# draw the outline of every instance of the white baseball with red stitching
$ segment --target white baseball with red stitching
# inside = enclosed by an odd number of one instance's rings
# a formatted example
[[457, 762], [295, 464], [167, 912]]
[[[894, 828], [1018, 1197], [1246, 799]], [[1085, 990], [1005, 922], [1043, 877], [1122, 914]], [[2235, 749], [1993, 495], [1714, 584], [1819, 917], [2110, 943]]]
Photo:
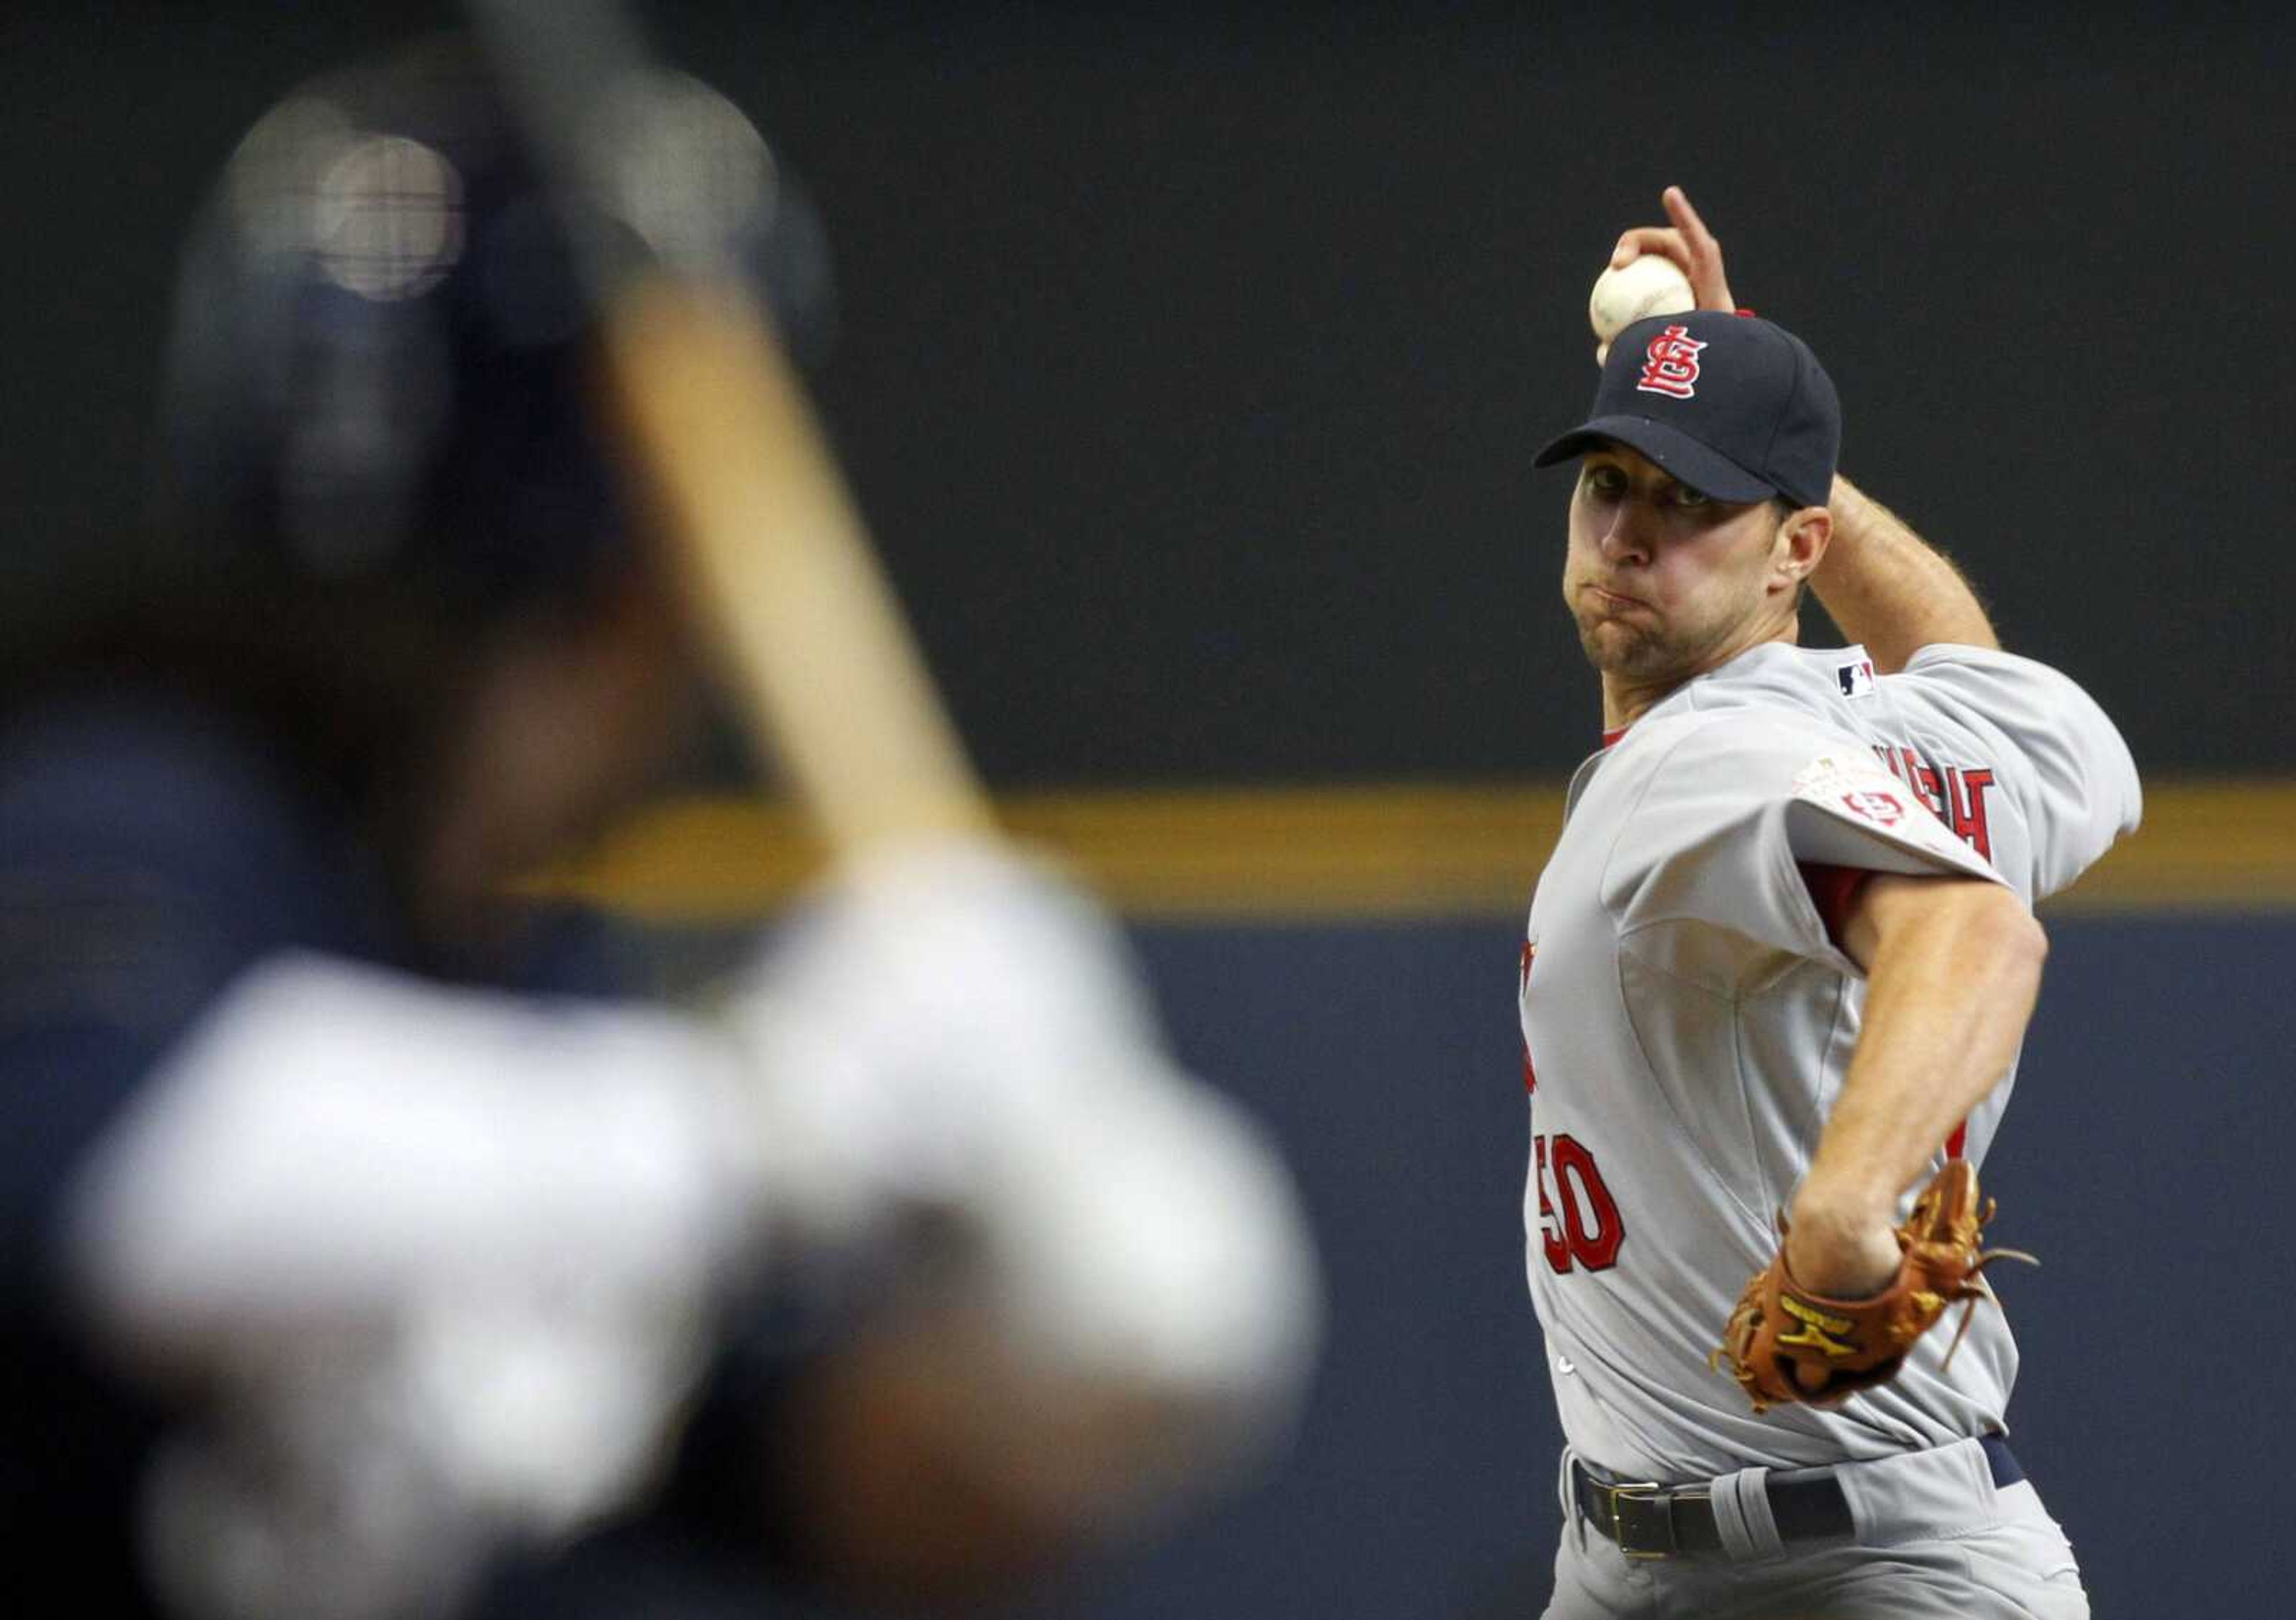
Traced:
[[1683, 270], [1663, 255], [1646, 253], [1620, 267], [1606, 267], [1594, 285], [1588, 305], [1589, 323], [1598, 340], [1597, 362], [1605, 357], [1610, 341], [1625, 327], [1651, 315], [1678, 313], [1696, 308], [1696, 298]]

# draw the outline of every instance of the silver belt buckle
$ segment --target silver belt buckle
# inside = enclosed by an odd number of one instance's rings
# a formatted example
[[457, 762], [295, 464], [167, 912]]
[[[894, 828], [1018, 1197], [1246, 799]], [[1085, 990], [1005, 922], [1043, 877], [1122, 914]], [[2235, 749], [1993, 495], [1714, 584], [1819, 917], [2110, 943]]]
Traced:
[[1672, 1494], [1655, 1481], [1599, 1485], [1607, 1495], [1611, 1510], [1613, 1538], [1623, 1556], [1636, 1559], [1666, 1559], [1677, 1552], [1671, 1508]]

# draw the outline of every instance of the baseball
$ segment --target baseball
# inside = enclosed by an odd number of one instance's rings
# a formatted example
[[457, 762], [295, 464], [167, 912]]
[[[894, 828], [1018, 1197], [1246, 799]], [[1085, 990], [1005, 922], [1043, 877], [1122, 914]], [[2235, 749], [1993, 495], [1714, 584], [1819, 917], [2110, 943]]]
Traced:
[[1696, 307], [1696, 298], [1683, 270], [1670, 259], [1660, 254], [1645, 253], [1620, 267], [1606, 267], [1593, 287], [1588, 307], [1590, 324], [1603, 349], [1622, 328], [1647, 315], [1691, 310]]

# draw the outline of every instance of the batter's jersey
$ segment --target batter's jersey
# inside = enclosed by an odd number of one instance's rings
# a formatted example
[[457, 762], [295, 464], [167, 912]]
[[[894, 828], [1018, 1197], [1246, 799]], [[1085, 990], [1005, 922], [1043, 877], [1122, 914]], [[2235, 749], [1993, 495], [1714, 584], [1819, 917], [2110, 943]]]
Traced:
[[[1528, 1268], [1566, 1438], [1587, 1460], [1624, 1477], [1669, 1481], [1712, 1477], [1750, 1466], [1808, 1467], [1936, 1445], [2000, 1427], [2016, 1369], [2016, 1346], [2001, 1311], [1982, 1304], [1948, 1370], [1941, 1367], [1950, 1332], [1925, 1335], [1898, 1379], [1832, 1411], [1790, 1405], [1757, 1418], [1734, 1380], [1707, 1363], [1744, 1283], [1775, 1251], [1775, 1217], [1803, 1177], [1857, 1042], [1866, 981], [1833, 939], [1812, 892], [1809, 868], [1980, 876], [2006, 884], [2029, 904], [2065, 887], [2136, 822], [2141, 798], [2133, 761], [2110, 719], [2073, 682], [2041, 664], [1996, 651], [1947, 645], [1923, 649], [1900, 675], [1877, 675], [1863, 650], [1807, 650], [1776, 642], [1756, 649], [1674, 692], [1575, 775], [1561, 839], [1536, 888], [1522, 957], [1520, 997], [1532, 1142], [1524, 1207]], [[2012, 1089], [2013, 1065], [1949, 1145], [1981, 1163]]]
[[[318, 783], [291, 779], [259, 733], [193, 698], [118, 681], [89, 693], [60, 693], [0, 723], [0, 1591], [30, 1592], [62, 1581], [82, 1613], [126, 1617], [158, 1613], [134, 1538], [149, 1455], [176, 1415], [121, 1378], [113, 1359], [93, 1351], [56, 1258], [75, 1174], [162, 1057], [253, 964], [294, 952], [414, 972], [424, 966], [404, 938], [377, 872]], [[423, 972], [444, 982], [605, 1000], [632, 953], [611, 930], [554, 911], [504, 930], [505, 959], [488, 976]], [[688, 1454], [665, 1502], [697, 1554], [706, 1546], [693, 1527], [739, 1518], [765, 1449], [734, 1438], [717, 1455]], [[762, 1348], [724, 1399], [768, 1400]]]

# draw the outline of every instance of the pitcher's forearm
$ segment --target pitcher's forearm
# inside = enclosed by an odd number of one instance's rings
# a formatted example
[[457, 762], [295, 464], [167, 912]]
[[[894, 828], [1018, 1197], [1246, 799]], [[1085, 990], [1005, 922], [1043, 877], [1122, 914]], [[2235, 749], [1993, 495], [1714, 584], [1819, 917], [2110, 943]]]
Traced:
[[1882, 674], [1898, 671], [1922, 647], [1940, 642], [1992, 648], [1999, 645], [1988, 617], [1972, 588], [1949, 559], [1915, 533], [1901, 519], [1842, 477], [1836, 477], [1831, 506], [1834, 527], [1826, 555], [1810, 577], [1818, 597], [1848, 638], [1863, 643]]
[[1874, 880], [1847, 945], [1870, 972], [1857, 1051], [1795, 1201], [1789, 1260], [1804, 1285], [1849, 1298], [1882, 1286], [1897, 1258], [1888, 1231], [1897, 1219], [1896, 1200], [1928, 1170], [1935, 1152], [2013, 1064], [2038, 994], [2047, 941], [2040, 928], [2009, 891], [1979, 880], [1886, 876]]

